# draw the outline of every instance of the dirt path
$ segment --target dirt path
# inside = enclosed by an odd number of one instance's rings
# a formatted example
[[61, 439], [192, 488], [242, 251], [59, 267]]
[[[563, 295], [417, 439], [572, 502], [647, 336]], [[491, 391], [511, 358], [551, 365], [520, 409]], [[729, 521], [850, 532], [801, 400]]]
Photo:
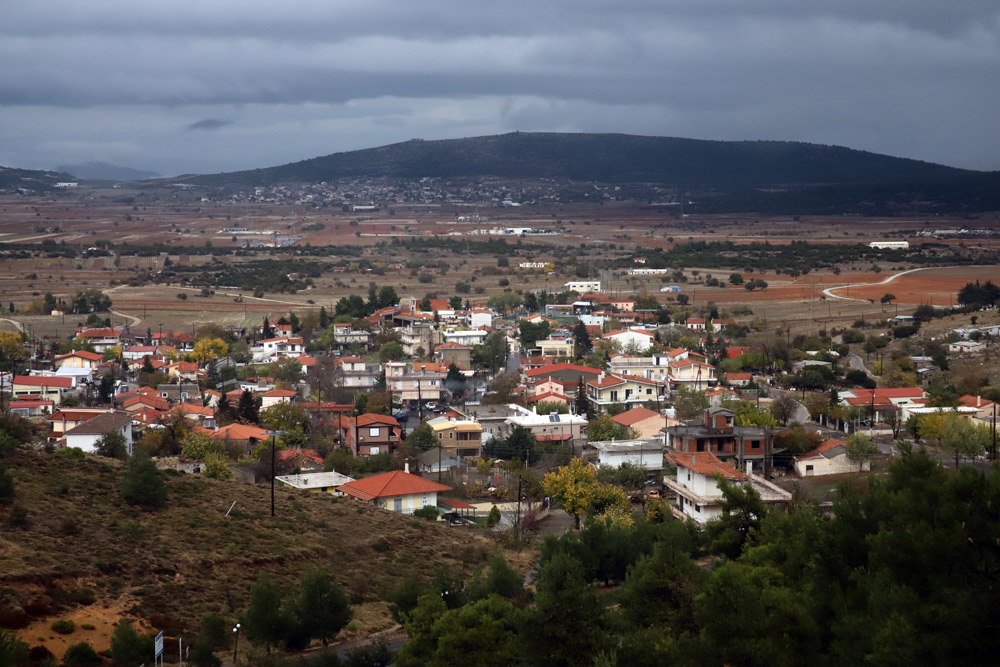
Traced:
[[943, 268], [953, 268], [951, 267], [921, 267], [907, 270], [894, 274], [878, 282], [860, 283], [855, 283], [827, 288], [823, 290], [823, 294], [830, 298], [852, 301], [865, 302], [869, 300], [865, 298], [858, 298], [846, 296], [842, 296], [835, 293], [837, 290], [861, 287], [869, 287], [888, 284], [905, 275], [934, 268], [938, 269]]
[[11, 323], [16, 329], [18, 331], [22, 333], [24, 332], [24, 328], [23, 324], [13, 319], [7, 318], [0, 318], [0, 321], [5, 322]]

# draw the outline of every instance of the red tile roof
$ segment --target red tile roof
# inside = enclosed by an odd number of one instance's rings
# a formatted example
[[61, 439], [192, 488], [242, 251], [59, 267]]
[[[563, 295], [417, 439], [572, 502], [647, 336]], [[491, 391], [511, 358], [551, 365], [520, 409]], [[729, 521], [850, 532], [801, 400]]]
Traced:
[[711, 477], [715, 474], [719, 474], [728, 480], [746, 480], [748, 475], [736, 469], [730, 464], [719, 459], [711, 452], [696, 452], [694, 453], [684, 453], [666, 454], [665, 458], [670, 464], [688, 469], [696, 473]]
[[32, 376], [15, 376], [12, 385], [48, 387], [56, 387], [68, 389], [72, 387], [72, 378], [54, 377]]
[[664, 416], [652, 410], [642, 407], [635, 407], [612, 418], [616, 423], [629, 427], [637, 423], [648, 419], [657, 417], [665, 421]]
[[524, 373], [529, 377], [538, 377], [571, 370], [596, 376], [603, 372], [598, 369], [569, 363], [557, 363], [528, 370]]
[[57, 356], [56, 361], [72, 357], [77, 357], [93, 361], [97, 361], [104, 358], [101, 354], [96, 353], [85, 350], [81, 350]]
[[379, 498], [448, 491], [452, 488], [402, 471], [392, 471], [347, 483], [339, 487], [340, 491], [348, 495], [364, 500]]

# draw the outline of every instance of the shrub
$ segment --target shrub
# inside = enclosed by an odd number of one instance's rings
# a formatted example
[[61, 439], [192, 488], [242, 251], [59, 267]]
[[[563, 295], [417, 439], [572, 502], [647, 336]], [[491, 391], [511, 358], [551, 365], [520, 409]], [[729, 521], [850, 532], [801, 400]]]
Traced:
[[54, 455], [60, 458], [68, 460], [85, 460], [85, 455], [83, 450], [77, 447], [68, 447], [56, 451]]
[[425, 284], [431, 283], [433, 280], [433, 275], [428, 273], [420, 273], [418, 276], [418, 282]]
[[61, 634], [72, 634], [76, 628], [75, 624], [72, 620], [66, 619], [58, 620], [52, 623], [50, 627], [55, 632]]
[[437, 519], [439, 515], [438, 509], [434, 506], [430, 505], [426, 505], [415, 511], [412, 514], [416, 517], [426, 519], [430, 521], [433, 521]]
[[81, 642], [68, 647], [63, 658], [63, 663], [64, 667], [95, 667], [102, 664], [102, 659], [96, 652], [88, 642]]
[[187, 300], [188, 296], [186, 293], [177, 293], [176, 297], [181, 300]]

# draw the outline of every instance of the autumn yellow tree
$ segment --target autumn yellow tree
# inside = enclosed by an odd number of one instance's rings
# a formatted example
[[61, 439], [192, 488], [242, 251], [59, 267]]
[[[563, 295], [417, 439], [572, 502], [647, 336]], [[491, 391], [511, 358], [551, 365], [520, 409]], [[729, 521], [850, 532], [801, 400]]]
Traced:
[[594, 468], [579, 458], [573, 458], [568, 466], [563, 466], [545, 475], [542, 484], [545, 493], [557, 501], [564, 510], [574, 516], [575, 524], [579, 528], [580, 517], [592, 512], [610, 517], [617, 522], [628, 516], [631, 505], [621, 488], [599, 482]]
[[190, 356], [193, 361], [203, 364], [227, 355], [229, 350], [227, 343], [219, 338], [204, 338], [197, 341]]
[[6, 360], [17, 359], [15, 360], [23, 359], [26, 355], [23, 345], [23, 339], [20, 333], [0, 331], [0, 359]]

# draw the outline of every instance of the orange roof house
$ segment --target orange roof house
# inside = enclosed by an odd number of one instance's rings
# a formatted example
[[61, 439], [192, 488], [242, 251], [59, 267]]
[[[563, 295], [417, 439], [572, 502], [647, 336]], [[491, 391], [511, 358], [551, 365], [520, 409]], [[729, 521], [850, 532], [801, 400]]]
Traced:
[[427, 506], [437, 506], [437, 494], [452, 488], [403, 471], [393, 471], [350, 482], [341, 486], [339, 491], [357, 500], [369, 502], [383, 509], [411, 515], [414, 510]]

